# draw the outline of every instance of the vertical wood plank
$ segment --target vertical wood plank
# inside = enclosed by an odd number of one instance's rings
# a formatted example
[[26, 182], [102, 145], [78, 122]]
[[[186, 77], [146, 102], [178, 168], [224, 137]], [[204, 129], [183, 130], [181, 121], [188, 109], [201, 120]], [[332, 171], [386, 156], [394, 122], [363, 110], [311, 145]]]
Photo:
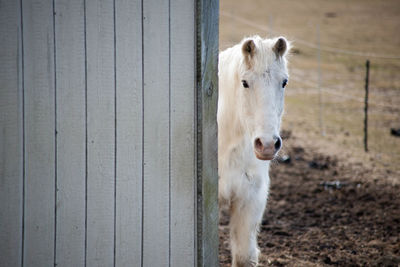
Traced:
[[143, 11], [144, 21], [143, 29], [144, 65], [144, 172], [143, 234], [143, 266], [168, 266], [169, 258], [169, 98], [169, 1], [158, 0], [156, 1], [144, 1]]
[[113, 266], [114, 254], [114, 172], [115, 140], [114, 135], [115, 115], [114, 110], [115, 92], [114, 61], [114, 10], [113, 1], [109, 0], [86, 1], [86, 8], [87, 68], [87, 158], [87, 266]]
[[55, 182], [55, 128], [54, 45], [53, 4], [51, 0], [41, 0], [29, 1], [25, 0], [22, 5], [23, 13], [24, 65], [25, 117], [25, 190], [24, 265], [29, 266], [50, 266], [54, 264], [54, 250]]
[[116, 2], [116, 59], [117, 125], [117, 156], [116, 207], [116, 266], [140, 266], [141, 261], [142, 207], [142, 88], [142, 5], [140, 0], [122, 0]]
[[195, 188], [195, 164], [194, 160], [195, 150], [194, 132], [195, 114], [195, 29], [194, 20], [195, 3], [193, 0], [189, 1], [183, 0], [171, 0], [170, 21], [171, 19], [171, 60], [171, 147], [171, 225], [170, 229], [171, 233], [171, 266], [195, 266], [195, 203], [196, 199]]
[[83, 266], [85, 249], [85, 163], [85, 57], [84, 34], [84, 0], [71, 0], [69, 1], [55, 1], [55, 34], [56, 56], [56, 75], [57, 153], [57, 189], [56, 264], [60, 266]]
[[218, 44], [219, 0], [197, 0], [197, 7], [197, 108], [197, 163], [198, 217], [197, 231], [198, 229], [198, 266], [218, 266], [218, 183], [217, 160], [217, 125], [216, 121], [218, 90], [217, 64], [218, 60]]
[[22, 203], [23, 181], [23, 129], [22, 125], [23, 121], [22, 110], [22, 85], [21, 80], [22, 76], [21, 55], [21, 22], [19, 1], [10, 1], [0, 0], [0, 34], [1, 38], [0, 61], [0, 204], [0, 266], [17, 266], [21, 265], [22, 231]]

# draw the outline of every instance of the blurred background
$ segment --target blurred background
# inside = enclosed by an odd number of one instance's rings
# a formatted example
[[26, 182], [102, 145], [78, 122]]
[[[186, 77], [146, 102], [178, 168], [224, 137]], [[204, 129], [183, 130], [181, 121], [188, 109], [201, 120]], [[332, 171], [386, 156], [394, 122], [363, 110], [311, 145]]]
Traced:
[[[338, 0], [334, 1], [320, 0], [253, 0], [249, 1], [220, 0], [220, 51], [237, 44], [244, 37], [257, 34], [263, 37], [285, 36], [293, 45], [289, 62], [290, 83], [286, 89], [285, 112], [283, 123], [284, 146], [279, 164], [273, 167], [271, 196], [261, 230], [262, 265], [326, 265], [330, 264], [349, 265], [400, 266], [400, 211], [398, 207], [400, 191], [400, 85], [400, 0]], [[369, 59], [368, 136], [368, 153], [364, 149], [364, 138], [366, 64]], [[221, 218], [221, 265], [229, 263], [229, 246], [226, 240], [228, 219]], [[291, 243], [297, 239], [296, 249]]]
[[[326, 150], [338, 153], [346, 158], [355, 157], [365, 160], [372, 159], [371, 165], [386, 168], [400, 173], [400, 138], [391, 135], [391, 128], [400, 128], [400, 2], [396, 0], [377, 1], [373, 0], [334, 1], [318, 0], [292, 1], [287, 0], [279, 1], [257, 0], [248, 1], [230, 0], [220, 0], [220, 51], [240, 42], [243, 37], [257, 34], [263, 37], [276, 37], [281, 35], [287, 37], [293, 44], [292, 55], [290, 59], [290, 79], [286, 97], [286, 111], [283, 128], [293, 131]], [[366, 59], [370, 60], [368, 137], [369, 153], [364, 153], [363, 135], [364, 125], [364, 108], [366, 65]]]

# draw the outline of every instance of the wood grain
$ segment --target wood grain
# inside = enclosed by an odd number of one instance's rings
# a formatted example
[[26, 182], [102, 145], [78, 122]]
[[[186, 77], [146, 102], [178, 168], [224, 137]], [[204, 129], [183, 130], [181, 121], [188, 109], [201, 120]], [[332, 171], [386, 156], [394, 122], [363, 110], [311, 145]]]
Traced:
[[143, 119], [142, 86], [142, 11], [141, 1], [122, 0], [116, 2], [116, 95], [116, 100], [117, 150], [116, 168], [117, 174], [116, 188], [117, 192], [116, 205], [116, 266], [140, 266], [141, 262], [142, 208], [142, 128]]
[[144, 26], [143, 31], [144, 89], [144, 173], [143, 234], [143, 266], [168, 266], [169, 262], [169, 179], [169, 102], [170, 98], [169, 89], [169, 2], [161, 0], [155, 1], [145, 1], [143, 6]]
[[218, 90], [217, 64], [218, 60], [218, 36], [219, 0], [199, 0], [197, 3], [197, 90], [197, 117], [198, 121], [197, 126], [197, 164], [198, 216], [198, 266], [218, 266], [218, 183], [217, 160], [217, 126], [216, 121]]
[[85, 69], [85, 51], [84, 4], [83, 0], [71, 0], [63, 2], [55, 1], [55, 29], [56, 61], [56, 80], [57, 162], [57, 185], [56, 252], [55, 263], [60, 266], [84, 266], [85, 262], [85, 189], [86, 169], [85, 134], [86, 130], [85, 109], [85, 86], [86, 82]]
[[25, 114], [25, 186], [24, 257], [24, 265], [29, 266], [50, 266], [54, 264], [55, 197], [55, 97], [54, 46], [53, 3], [49, 0], [22, 1], [23, 16], [24, 64], [24, 76]]
[[0, 230], [0, 266], [16, 266], [21, 265], [22, 253], [22, 225], [23, 161], [23, 127], [22, 104], [22, 55], [21, 51], [22, 45], [20, 7], [18, 1], [0, 1], [0, 35], [2, 39], [0, 54], [0, 167]]
[[195, 208], [196, 197], [195, 184], [195, 98], [195, 64], [194, 5], [194, 1], [175, 0], [171, 0], [170, 18], [171, 22], [170, 48], [171, 94], [171, 173], [171, 219], [170, 234], [171, 238], [170, 242], [171, 266], [195, 266]]
[[115, 151], [115, 88], [114, 65], [114, 10], [113, 1], [100, 0], [100, 1], [86, 1], [86, 19], [87, 59], [87, 151], [87, 250], [87, 266], [112, 266], [114, 262], [114, 219]]

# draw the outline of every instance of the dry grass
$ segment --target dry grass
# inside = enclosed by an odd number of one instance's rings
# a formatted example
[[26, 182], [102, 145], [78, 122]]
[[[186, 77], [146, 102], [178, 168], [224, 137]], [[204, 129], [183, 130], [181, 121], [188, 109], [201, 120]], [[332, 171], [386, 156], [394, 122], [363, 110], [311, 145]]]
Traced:
[[[388, 173], [387, 178], [395, 182], [400, 182], [400, 139], [390, 135], [390, 127], [400, 128], [400, 60], [371, 58], [370, 83], [369, 143], [370, 153], [363, 152], [363, 109], [365, 66], [366, 57], [350, 56], [345, 54], [322, 52], [321, 56], [323, 115], [322, 114], [326, 135], [320, 136], [318, 93], [318, 69], [317, 50], [304, 45], [301, 41], [317, 44], [317, 24], [320, 28], [320, 42], [323, 47], [329, 46], [346, 50], [400, 57], [400, 2], [396, 0], [379, 1], [375, 0], [334, 1], [318, 0], [293, 1], [263, 0], [242, 1], [236, 0], [221, 0], [220, 33], [220, 48], [224, 49], [238, 42], [245, 36], [256, 34], [267, 36], [283, 35], [293, 41], [295, 49], [290, 61], [291, 80], [287, 92], [284, 128], [291, 130], [307, 145], [315, 147], [326, 153], [330, 153], [345, 157], [349, 160], [366, 162], [381, 172]], [[251, 22], [253, 26], [225, 15], [230, 14], [237, 18], [243, 18]]]

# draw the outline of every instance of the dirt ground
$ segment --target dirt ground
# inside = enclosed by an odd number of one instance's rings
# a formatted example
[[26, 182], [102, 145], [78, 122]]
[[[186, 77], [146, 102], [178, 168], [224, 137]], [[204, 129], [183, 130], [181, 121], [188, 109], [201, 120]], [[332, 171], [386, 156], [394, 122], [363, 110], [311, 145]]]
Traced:
[[[244, 37], [256, 34], [270, 37], [282, 35], [293, 41], [294, 48], [289, 59], [289, 83], [286, 90], [285, 111], [283, 122], [286, 137], [280, 156], [290, 156], [290, 162], [274, 162], [271, 172], [271, 189], [266, 212], [260, 229], [259, 244], [261, 251], [260, 266], [400, 266], [400, 138], [390, 134], [390, 128], [400, 128], [400, 59], [384, 59], [378, 56], [400, 57], [400, 2], [396, 0], [339, 0], [335, 1], [317, 0], [248, 0], [220, 0], [220, 51], [237, 43]], [[369, 153], [364, 152], [363, 141], [365, 62], [367, 58], [371, 61], [370, 80], [369, 139]], [[230, 266], [230, 254], [228, 240], [228, 216], [223, 216], [220, 221], [220, 266]], [[357, 56], [336, 51], [343, 50], [364, 54], [375, 53], [378, 57]], [[318, 38], [323, 48], [332, 49], [336, 52], [323, 50], [318, 61]], [[322, 89], [320, 97], [318, 82]]]
[[[261, 250], [260, 266], [326, 266], [330, 265], [343, 266], [400, 266], [400, 185], [387, 182], [386, 176], [390, 176], [390, 173], [377, 171], [358, 163], [348, 162], [335, 156], [317, 153], [314, 149], [303, 145], [303, 141], [286, 130], [284, 142], [285, 149], [280, 158], [291, 157], [284, 162], [275, 162], [272, 167], [271, 174], [271, 189], [266, 211], [260, 229], [258, 242]], [[230, 266], [229, 233], [229, 218], [225, 215], [220, 220], [220, 266]]]

